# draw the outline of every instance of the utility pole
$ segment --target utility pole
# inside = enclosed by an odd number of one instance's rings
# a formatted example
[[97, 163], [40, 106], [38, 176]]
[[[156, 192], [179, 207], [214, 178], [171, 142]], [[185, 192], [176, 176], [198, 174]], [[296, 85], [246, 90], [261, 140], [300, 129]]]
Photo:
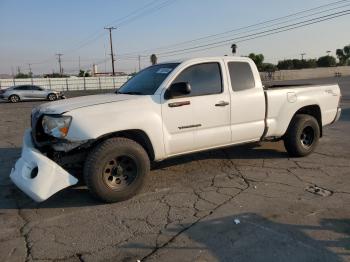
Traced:
[[57, 55], [58, 56], [59, 70], [61, 77], [63, 75], [63, 71], [62, 66], [61, 56], [63, 56], [63, 54], [59, 53], [55, 55]]
[[30, 76], [32, 76], [32, 74], [31, 63], [28, 63], [29, 73]]
[[138, 71], [141, 71], [141, 57], [139, 54], [138, 59]]
[[301, 56], [301, 60], [304, 60], [304, 55], [305, 57], [306, 53], [302, 53], [300, 54]]
[[33, 76], [31, 67], [31, 63], [28, 63], [29, 71], [29, 75], [31, 79], [31, 83], [33, 86]]
[[79, 55], [79, 74], [81, 69], [80, 57]]
[[106, 27], [103, 29], [109, 30], [110, 45], [111, 53], [112, 70], [112, 75], [115, 76], [115, 69], [114, 64], [115, 60], [113, 50], [112, 35], [112, 30], [116, 29], [116, 27]]

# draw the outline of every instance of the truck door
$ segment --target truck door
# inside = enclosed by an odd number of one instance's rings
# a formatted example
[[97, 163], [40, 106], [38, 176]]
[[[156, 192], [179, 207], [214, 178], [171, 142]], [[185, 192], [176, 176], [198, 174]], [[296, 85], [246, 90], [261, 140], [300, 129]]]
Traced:
[[231, 121], [232, 143], [248, 142], [249, 141], [259, 140], [263, 133], [265, 125], [264, 121], [265, 115], [265, 101], [263, 88], [260, 81], [256, 81], [256, 77], [260, 77], [259, 76], [257, 71], [255, 78], [251, 65], [247, 62], [228, 62], [229, 79], [231, 87]]
[[163, 129], [165, 149], [167, 156], [174, 155], [184, 152], [191, 151], [194, 143], [194, 127], [190, 128], [194, 122], [194, 117], [193, 104], [189, 97], [183, 97], [179, 98], [175, 98], [166, 100], [162, 103], [162, 109]]
[[170, 107], [165, 105], [163, 112], [166, 114], [165, 125], [172, 128], [168, 131], [172, 131], [171, 138], [168, 149], [170, 153], [176, 153], [199, 150], [231, 143], [230, 118], [230, 96], [228, 91], [224, 89], [221, 66], [220, 62], [210, 62], [192, 65], [184, 69], [175, 79], [172, 83], [186, 82], [190, 84], [191, 88], [191, 93], [182, 98], [168, 101], [168, 105], [174, 103], [188, 103], [179, 107]]

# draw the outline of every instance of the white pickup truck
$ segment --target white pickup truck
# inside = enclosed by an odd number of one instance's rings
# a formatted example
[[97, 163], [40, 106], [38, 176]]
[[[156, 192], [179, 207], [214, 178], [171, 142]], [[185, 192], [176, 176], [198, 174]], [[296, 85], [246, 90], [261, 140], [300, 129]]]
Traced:
[[277, 141], [283, 139], [286, 149], [291, 156], [296, 157], [306, 156], [314, 150], [322, 134], [322, 127], [338, 120], [341, 112], [339, 105], [341, 94], [338, 85], [298, 86], [275, 86], [264, 89], [257, 68], [251, 59], [237, 57], [214, 57], [193, 59], [180, 62], [158, 64], [144, 69], [126, 83], [116, 93], [89, 96], [69, 99], [42, 105], [32, 111], [32, 127], [25, 133], [21, 158], [17, 162], [10, 175], [13, 182], [22, 190], [36, 201], [43, 201], [62, 189], [78, 182], [76, 173], [67, 171], [80, 166], [86, 183], [91, 193], [102, 201], [111, 202], [124, 200], [133, 196], [140, 188], [146, 175], [150, 169], [150, 162], [199, 151], [257, 141]]

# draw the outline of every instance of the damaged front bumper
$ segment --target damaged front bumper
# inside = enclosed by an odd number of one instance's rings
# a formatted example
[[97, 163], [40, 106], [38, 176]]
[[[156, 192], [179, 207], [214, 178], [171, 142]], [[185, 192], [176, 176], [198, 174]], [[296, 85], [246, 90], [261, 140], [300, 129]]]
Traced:
[[34, 147], [31, 136], [31, 130], [27, 129], [24, 136], [21, 158], [17, 160], [15, 166], [12, 170], [10, 176], [11, 180], [24, 192], [34, 200], [38, 202], [44, 201], [57, 192], [65, 188], [75, 184], [79, 181], [75, 177], [71, 175], [59, 165], [41, 153]]

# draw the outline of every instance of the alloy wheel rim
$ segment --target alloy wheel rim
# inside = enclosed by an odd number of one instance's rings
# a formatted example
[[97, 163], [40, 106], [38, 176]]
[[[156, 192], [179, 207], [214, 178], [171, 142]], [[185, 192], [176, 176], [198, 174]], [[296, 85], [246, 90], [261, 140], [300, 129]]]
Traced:
[[300, 136], [300, 140], [303, 147], [307, 149], [308, 149], [313, 145], [315, 133], [313, 128], [310, 126], [308, 126], [304, 128]]
[[106, 164], [103, 170], [103, 180], [106, 186], [115, 191], [120, 191], [131, 185], [135, 181], [138, 174], [138, 168], [135, 160], [132, 156], [123, 155], [109, 160]]

